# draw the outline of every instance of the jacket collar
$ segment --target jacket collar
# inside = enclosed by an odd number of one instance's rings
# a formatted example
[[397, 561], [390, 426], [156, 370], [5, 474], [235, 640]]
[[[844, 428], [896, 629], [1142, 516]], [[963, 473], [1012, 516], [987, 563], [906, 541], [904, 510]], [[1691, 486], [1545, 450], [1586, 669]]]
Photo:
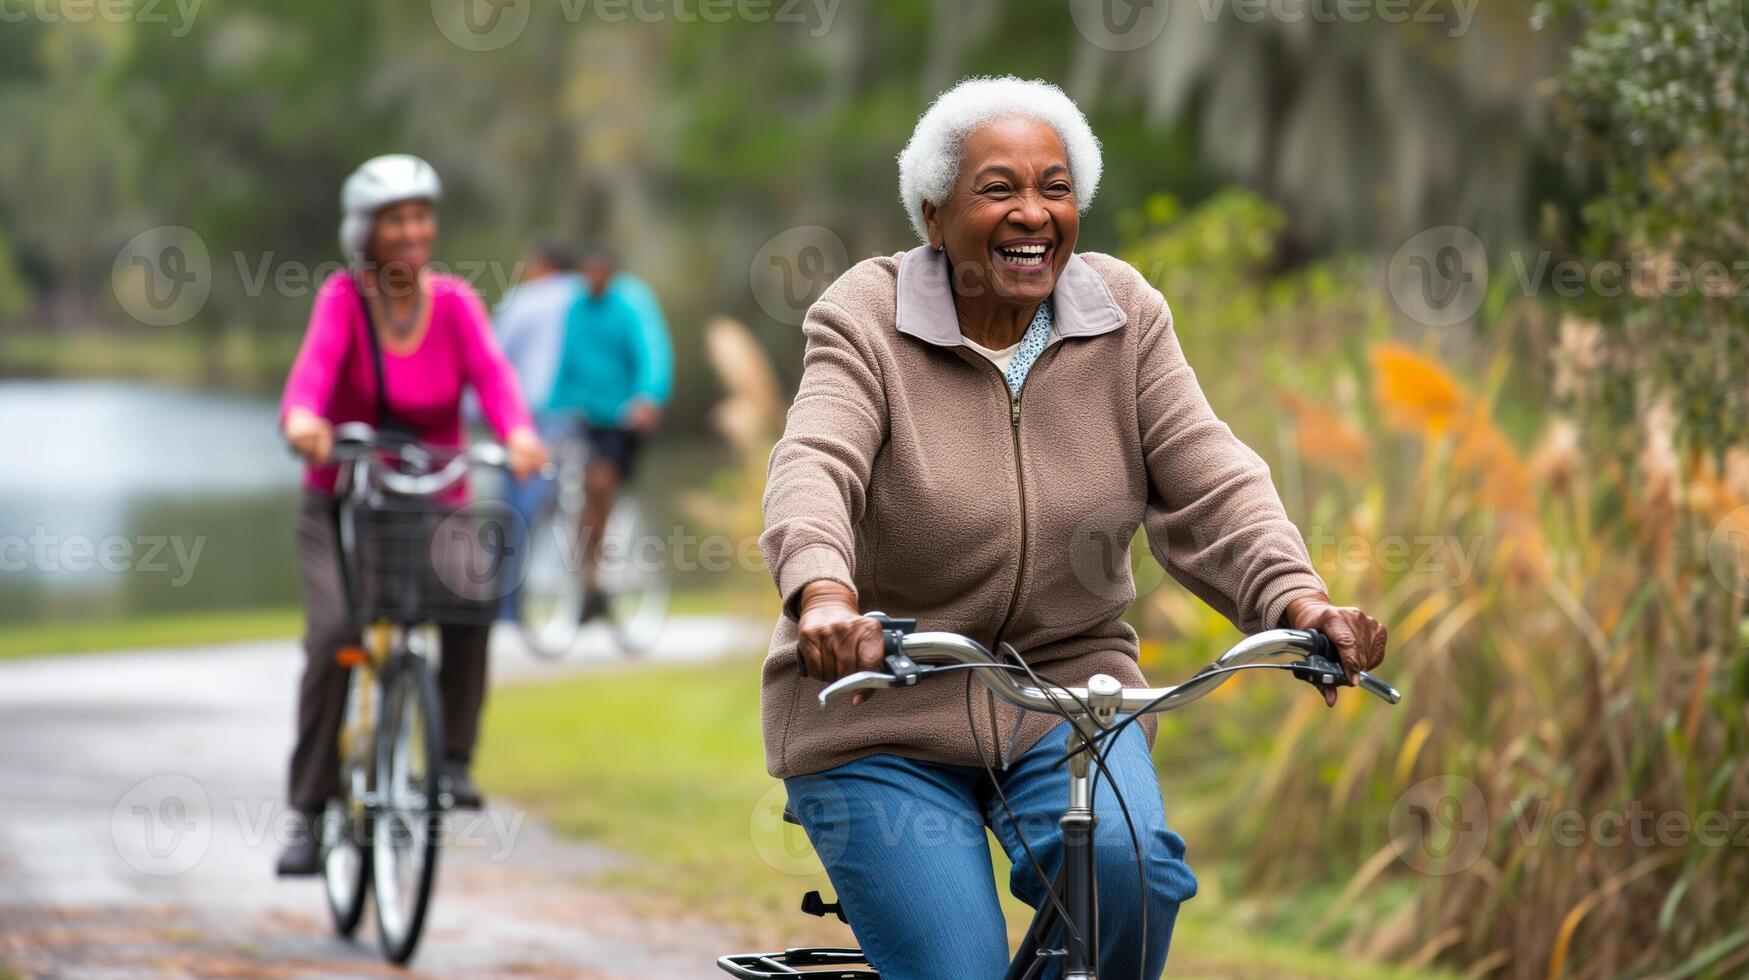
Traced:
[[[924, 245], [905, 253], [898, 272], [896, 328], [901, 332], [939, 346], [963, 346], [949, 280], [948, 264], [945, 254]], [[1123, 326], [1127, 318], [1110, 293], [1100, 276], [1077, 254], [1072, 254], [1056, 282], [1052, 295], [1055, 334], [1062, 337], [1084, 337], [1108, 333]]]

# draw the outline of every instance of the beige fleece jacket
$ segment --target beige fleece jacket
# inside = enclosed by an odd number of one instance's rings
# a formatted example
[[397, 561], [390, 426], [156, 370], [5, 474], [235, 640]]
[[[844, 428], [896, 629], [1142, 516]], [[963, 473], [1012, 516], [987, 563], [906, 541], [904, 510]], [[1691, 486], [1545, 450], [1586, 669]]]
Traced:
[[860, 261], [825, 292], [806, 315], [803, 379], [769, 466], [762, 551], [785, 604], [763, 668], [762, 717], [768, 771], [778, 778], [819, 771], [877, 752], [958, 765], [980, 764], [974, 732], [992, 765], [1026, 750], [1061, 719], [1021, 712], [976, 690], [968, 726], [966, 680], [941, 678], [907, 689], [877, 692], [862, 705], [817, 706], [821, 681], [799, 676], [796, 665], [798, 593], [810, 580], [831, 579], [855, 589], [862, 609], [918, 618], [921, 629], [960, 632], [988, 645], [1009, 643], [1050, 681], [1081, 685], [1098, 672], [1141, 686], [1136, 632], [1120, 618], [1135, 597], [1128, 546], [1142, 524], [1154, 555], [1175, 579], [1249, 633], [1276, 627], [1292, 598], [1325, 591], [1296, 528], [1288, 521], [1264, 462], [1215, 417], [1177, 343], [1167, 302], [1133, 267], [1097, 252], [1072, 255], [1054, 289], [1055, 335], [1014, 397], [996, 367], [966, 347], [958, 328], [944, 256], [923, 246], [908, 253]]

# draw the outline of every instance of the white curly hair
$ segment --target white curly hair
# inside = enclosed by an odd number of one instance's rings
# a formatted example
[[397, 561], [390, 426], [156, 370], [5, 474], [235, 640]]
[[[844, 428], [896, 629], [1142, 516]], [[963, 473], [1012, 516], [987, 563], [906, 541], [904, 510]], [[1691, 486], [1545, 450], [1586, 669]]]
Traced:
[[940, 95], [920, 117], [909, 140], [898, 156], [900, 197], [915, 232], [927, 245], [928, 235], [921, 208], [925, 200], [939, 207], [950, 197], [958, 177], [966, 138], [979, 127], [1002, 118], [1022, 117], [1042, 121], [1054, 130], [1065, 146], [1078, 209], [1085, 213], [1096, 193], [1103, 168], [1100, 144], [1079, 107], [1057, 86], [1041, 80], [1025, 80], [1012, 76], [966, 78]]

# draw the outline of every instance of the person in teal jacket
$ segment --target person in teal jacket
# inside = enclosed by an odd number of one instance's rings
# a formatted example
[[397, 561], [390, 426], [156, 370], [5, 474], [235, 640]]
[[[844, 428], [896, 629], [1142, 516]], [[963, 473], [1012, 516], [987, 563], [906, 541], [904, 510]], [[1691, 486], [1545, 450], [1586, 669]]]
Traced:
[[586, 287], [571, 304], [566, 319], [563, 343], [548, 407], [551, 412], [572, 414], [579, 420], [590, 451], [585, 512], [582, 518], [584, 618], [600, 613], [604, 601], [593, 583], [606, 525], [621, 485], [632, 475], [643, 441], [656, 427], [673, 388], [673, 354], [666, 321], [656, 296], [646, 283], [621, 269], [616, 254], [599, 245], [586, 251], [580, 266]]

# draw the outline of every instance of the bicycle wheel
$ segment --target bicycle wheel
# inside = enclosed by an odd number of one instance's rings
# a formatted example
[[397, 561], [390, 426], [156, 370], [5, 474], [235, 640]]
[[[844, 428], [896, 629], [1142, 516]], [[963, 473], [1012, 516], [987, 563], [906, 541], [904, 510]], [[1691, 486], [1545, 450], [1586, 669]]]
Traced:
[[360, 803], [369, 788], [371, 745], [362, 753], [354, 744], [353, 731], [370, 730], [373, 724], [367, 677], [354, 669], [349, 675], [340, 745], [339, 776], [342, 797], [329, 801], [320, 815], [317, 830], [322, 851], [322, 865], [326, 898], [337, 934], [348, 939], [354, 934], [363, 914], [370, 882], [369, 810]]
[[408, 962], [417, 944], [432, 892], [442, 828], [440, 781], [443, 758], [441, 742], [441, 709], [436, 685], [428, 664], [418, 656], [401, 652], [392, 659], [384, 680], [384, 695], [376, 748], [376, 804], [371, 839], [375, 904], [384, 956], [399, 965]]
[[521, 583], [517, 607], [517, 624], [525, 643], [536, 655], [545, 659], [559, 659], [574, 647], [582, 628], [581, 617], [583, 598], [578, 572], [579, 562], [574, 513], [561, 499], [561, 493], [530, 524], [524, 577]]
[[618, 646], [629, 655], [645, 652], [657, 642], [666, 623], [670, 596], [670, 587], [660, 538], [653, 533], [638, 500], [628, 496], [616, 501], [604, 534], [602, 565], [597, 571], [599, 587], [607, 598], [607, 617]]
[[337, 934], [345, 938], [352, 937], [362, 919], [369, 887], [371, 855], [365, 844], [368, 839], [368, 817], [355, 822], [348, 813], [347, 804], [339, 800], [330, 800], [321, 817], [322, 863], [326, 897]]

